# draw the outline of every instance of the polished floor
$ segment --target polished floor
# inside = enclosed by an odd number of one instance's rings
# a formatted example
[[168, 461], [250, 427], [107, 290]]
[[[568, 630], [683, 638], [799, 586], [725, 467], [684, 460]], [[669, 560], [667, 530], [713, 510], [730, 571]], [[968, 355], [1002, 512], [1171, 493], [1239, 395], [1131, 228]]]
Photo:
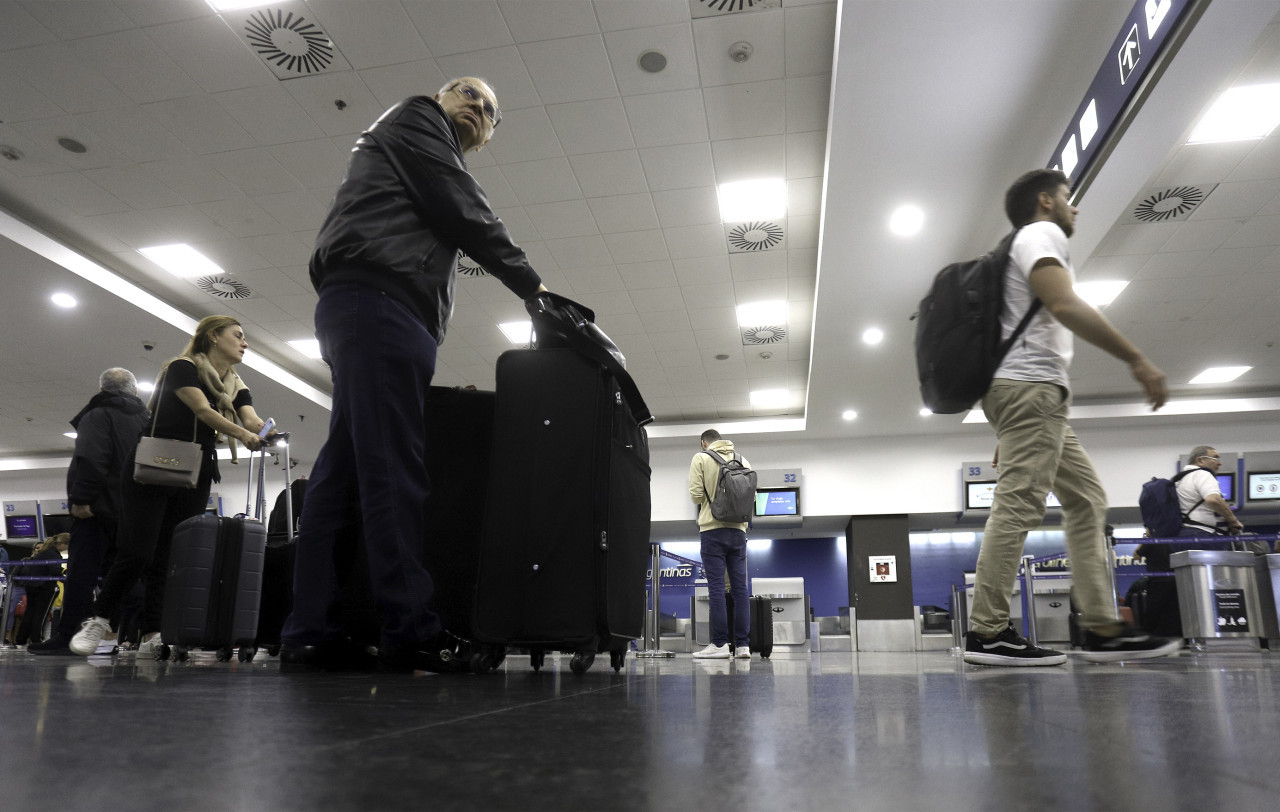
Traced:
[[1199, 654], [1139, 663], [1003, 669], [967, 665], [950, 653], [801, 653], [747, 661], [639, 660], [629, 656], [620, 674], [600, 660], [581, 677], [571, 673], [568, 657], [552, 655], [537, 673], [524, 658], [510, 656], [499, 671], [481, 676], [281, 675], [277, 661], [261, 652], [252, 663], [221, 662], [202, 654], [185, 663], [134, 662], [128, 658], [39, 657], [15, 651], [0, 653], [0, 810], [541, 809], [1072, 810], [1272, 810], [1280, 806], [1280, 654]]

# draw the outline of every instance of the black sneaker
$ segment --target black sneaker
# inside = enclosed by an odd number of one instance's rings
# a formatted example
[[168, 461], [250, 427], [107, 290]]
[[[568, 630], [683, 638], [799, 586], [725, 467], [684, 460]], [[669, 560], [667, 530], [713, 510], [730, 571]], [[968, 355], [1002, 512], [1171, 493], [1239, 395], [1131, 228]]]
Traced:
[[1018, 667], [1059, 665], [1065, 663], [1067, 658], [1064, 653], [1035, 646], [1009, 626], [993, 638], [985, 640], [971, 630], [966, 635], [966, 643], [963, 658], [966, 663], [997, 666], [1013, 666]]
[[41, 655], [73, 655], [69, 647], [69, 640], [56, 634], [48, 640], [41, 642], [32, 642], [27, 645], [27, 651], [32, 654]]
[[280, 669], [282, 673], [335, 672], [371, 672], [377, 669], [377, 658], [371, 647], [364, 647], [346, 637], [312, 645], [304, 645], [286, 641], [282, 643], [280, 653]]
[[415, 671], [425, 671], [439, 673], [466, 673], [470, 671], [470, 642], [447, 631], [441, 631], [428, 641], [418, 644], [385, 644], [379, 648], [378, 659], [380, 671], [408, 673]]
[[1093, 662], [1107, 662], [1164, 657], [1175, 653], [1182, 648], [1182, 640], [1178, 638], [1157, 637], [1125, 624], [1117, 635], [1109, 637], [1098, 634], [1090, 630], [1085, 630], [1083, 646], [1082, 659]]

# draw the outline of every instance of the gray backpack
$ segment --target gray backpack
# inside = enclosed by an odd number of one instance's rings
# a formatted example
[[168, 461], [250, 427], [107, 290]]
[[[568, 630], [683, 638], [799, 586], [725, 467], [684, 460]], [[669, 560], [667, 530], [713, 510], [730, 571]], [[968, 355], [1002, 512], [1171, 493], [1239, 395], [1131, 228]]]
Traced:
[[718, 454], [711, 451], [702, 451], [717, 461], [720, 466], [720, 474], [710, 506], [712, 516], [719, 521], [742, 523], [750, 522], [753, 513], [757, 483], [757, 476], [756, 472], [744, 466], [735, 453], [728, 462]]

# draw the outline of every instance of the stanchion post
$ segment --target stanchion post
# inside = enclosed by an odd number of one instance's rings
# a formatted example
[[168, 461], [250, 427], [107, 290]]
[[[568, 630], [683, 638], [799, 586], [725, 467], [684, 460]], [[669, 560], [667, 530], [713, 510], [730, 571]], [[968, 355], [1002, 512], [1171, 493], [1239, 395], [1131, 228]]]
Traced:
[[645, 649], [636, 653], [637, 658], [667, 658], [674, 657], [674, 652], [662, 650], [660, 646], [661, 635], [660, 630], [660, 588], [661, 566], [661, 552], [659, 544], [651, 544], [650, 583], [651, 602], [648, 619], [645, 625]]
[[1118, 572], [1117, 574], [1118, 561], [1114, 544], [1108, 541], [1108, 552], [1110, 565], [1111, 591], [1111, 599], [1114, 617], [1119, 617], [1118, 592]]
[[4, 650], [16, 648], [16, 646], [8, 642], [7, 631], [8, 633], [7, 624], [14, 584], [11, 576], [11, 572], [6, 572], [4, 578], [6, 582], [3, 599], [0, 603], [0, 650]]
[[1033, 645], [1038, 645], [1038, 638], [1034, 592], [1034, 581], [1035, 569], [1034, 558], [1028, 554], [1022, 557], [1023, 565], [1023, 579], [1024, 613], [1028, 638]]
[[952, 586], [952, 619], [953, 641], [953, 649], [962, 649], [965, 629], [961, 626], [961, 615], [962, 613], [961, 604], [963, 597], [958, 586], [954, 584]]

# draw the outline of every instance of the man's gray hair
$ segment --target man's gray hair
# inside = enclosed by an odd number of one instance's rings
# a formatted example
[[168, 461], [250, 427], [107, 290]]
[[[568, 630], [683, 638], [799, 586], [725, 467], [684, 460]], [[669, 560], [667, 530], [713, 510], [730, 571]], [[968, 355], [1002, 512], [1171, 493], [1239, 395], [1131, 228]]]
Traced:
[[137, 396], [138, 392], [136, 377], [129, 370], [122, 368], [110, 368], [101, 373], [99, 384], [102, 391], [114, 394]]
[[1213, 450], [1213, 446], [1201, 445], [1192, 449], [1191, 454], [1188, 460], [1188, 465], [1197, 465], [1200, 457], [1213, 456], [1209, 453]]

